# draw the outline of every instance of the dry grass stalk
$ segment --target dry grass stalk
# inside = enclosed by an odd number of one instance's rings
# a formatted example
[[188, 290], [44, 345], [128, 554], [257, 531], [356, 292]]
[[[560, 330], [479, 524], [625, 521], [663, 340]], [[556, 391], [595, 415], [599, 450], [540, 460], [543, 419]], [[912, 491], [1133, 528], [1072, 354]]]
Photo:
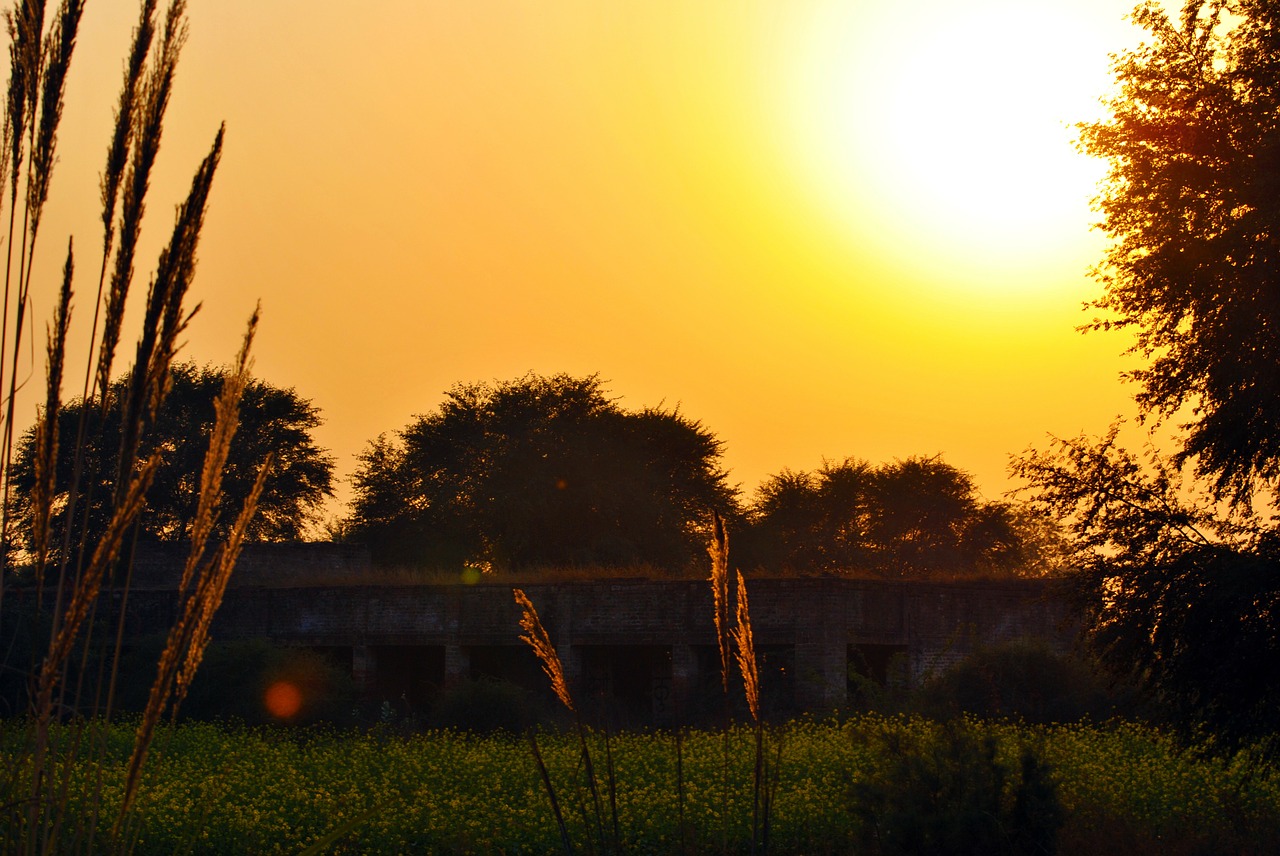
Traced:
[[522, 610], [520, 625], [525, 632], [520, 638], [530, 646], [541, 663], [555, 693], [565, 707], [576, 714], [576, 709], [571, 697], [560, 660], [547, 632], [541, 622], [535, 608], [522, 589], [513, 589], [515, 600]]
[[194, 176], [187, 198], [179, 209], [170, 242], [162, 252], [155, 276], [150, 286], [142, 332], [138, 342], [133, 372], [123, 412], [119, 459], [121, 478], [126, 474], [136, 455], [140, 439], [168, 391], [171, 364], [177, 345], [177, 338], [185, 328], [190, 316], [184, 314], [182, 303], [194, 274], [199, 234], [202, 227], [213, 179], [220, 159], [225, 129], [220, 128], [209, 152]]
[[69, 242], [59, 302], [52, 327], [48, 332], [47, 355], [46, 402], [36, 426], [36, 447], [34, 459], [35, 484], [32, 493], [32, 539], [36, 573], [37, 597], [39, 601], [49, 549], [50, 523], [55, 486], [55, 475], [58, 446], [58, 425], [65, 347], [71, 311], [72, 281], [74, 268], [72, 246]]
[[238, 422], [241, 397], [249, 379], [249, 355], [259, 316], [256, 309], [248, 326], [234, 371], [228, 374], [216, 405], [217, 414], [202, 472], [197, 517], [201, 527], [201, 542], [193, 542], [180, 587], [183, 592], [194, 582], [194, 587], [186, 596], [179, 619], [170, 631], [138, 730], [127, 771], [125, 790], [116, 826], [118, 832], [132, 805], [154, 731], [167, 709], [175, 713], [187, 691], [205, 651], [214, 614], [219, 607], [274, 460], [270, 455], [264, 462], [225, 543], [209, 560], [201, 561], [223, 496], [221, 489], [223, 471]]
[[38, 230], [52, 175], [57, 141], [57, 130], [64, 106], [65, 86], [84, 4], [83, 0], [62, 0], [52, 28], [44, 41], [43, 54], [43, 76], [40, 99], [40, 120], [31, 154], [30, 177], [27, 187], [27, 205], [29, 209], [31, 244], [28, 250], [27, 287], [30, 279], [30, 254], [34, 253], [35, 236]]
[[145, 506], [145, 494], [160, 463], [161, 456], [157, 453], [149, 457], [129, 484], [124, 501], [115, 511], [84, 572], [76, 582], [66, 609], [54, 616], [58, 624], [38, 677], [36, 705], [38, 723], [47, 724], [52, 716], [52, 694], [64, 665], [71, 654], [77, 637], [91, 607], [97, 599], [104, 573], [117, 559], [125, 535]]
[[103, 336], [99, 353], [96, 387], [105, 394], [108, 388], [114, 355], [118, 342], [125, 305], [134, 271], [133, 262], [145, 207], [144, 200], [149, 187], [149, 179], [160, 145], [164, 117], [169, 101], [178, 58], [186, 38], [185, 1], [173, 0], [168, 9], [158, 55], [142, 80], [136, 107], [137, 111], [131, 155], [123, 183], [119, 235], [120, 243], [116, 255], [103, 325]]
[[250, 319], [237, 357], [234, 370], [226, 375], [221, 392], [215, 403], [215, 421], [210, 437], [210, 444], [203, 461], [196, 513], [192, 521], [190, 537], [191, 549], [179, 585], [179, 592], [185, 592], [194, 576], [196, 567], [204, 555], [208, 540], [216, 525], [218, 511], [222, 502], [222, 480], [232, 441], [239, 424], [239, 406], [250, 377], [250, 365], [249, 354], [260, 316], [260, 309], [256, 308]]
[[728, 535], [722, 519], [717, 513], [713, 512], [713, 539], [708, 549], [712, 562], [710, 581], [713, 594], [714, 621], [721, 664], [722, 685], [724, 692], [728, 692], [730, 664], [729, 625], [729, 600]]
[[125, 65], [124, 77], [115, 116], [112, 140], [109, 146], [106, 164], [100, 180], [100, 198], [102, 206], [103, 239], [102, 266], [99, 284], [99, 301], [101, 297], [102, 283], [114, 241], [115, 229], [114, 219], [121, 181], [128, 159], [138, 112], [142, 76], [155, 32], [154, 18], [157, 0], [145, 0], [141, 5], [138, 23], [134, 29], [130, 52]]
[[198, 592], [199, 614], [182, 668], [177, 677], [172, 709], [175, 713], [185, 698], [189, 686], [202, 659], [209, 637], [209, 630], [215, 613], [220, 606], [233, 569], [238, 559], [246, 533], [274, 464], [274, 453], [261, 466], [253, 487], [232, 529], [227, 542], [218, 553], [207, 582]]
[[739, 570], [737, 576], [736, 607], [736, 625], [732, 633], [737, 664], [742, 675], [750, 714], [754, 722], [760, 722], [759, 704], [760, 700], [759, 673], [754, 646], [748, 602], [747, 592], [743, 576]]

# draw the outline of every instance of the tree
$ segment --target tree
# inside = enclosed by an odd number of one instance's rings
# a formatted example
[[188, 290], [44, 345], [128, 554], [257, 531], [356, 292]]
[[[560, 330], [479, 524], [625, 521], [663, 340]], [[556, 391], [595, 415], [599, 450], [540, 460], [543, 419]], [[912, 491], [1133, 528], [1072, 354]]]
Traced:
[[394, 437], [380, 436], [367, 447], [353, 480], [356, 492], [347, 537], [366, 543], [380, 563], [455, 568], [471, 562], [503, 569], [560, 565], [626, 566], [645, 563], [671, 569], [681, 568], [704, 553], [710, 511], [736, 511], [735, 494], [719, 464], [722, 443], [709, 431], [677, 410], [655, 408], [627, 412], [607, 396], [599, 377], [542, 376], [529, 374], [510, 382], [455, 385], [437, 411], [418, 417]]
[[[245, 390], [241, 404], [239, 424], [223, 476], [224, 495], [217, 532], [228, 528], [254, 483], [260, 465], [270, 451], [277, 455], [247, 534], [247, 540], [280, 541], [300, 539], [317, 519], [320, 506], [332, 493], [333, 458], [313, 443], [312, 432], [321, 422], [318, 410], [294, 391], [252, 379]], [[163, 463], [155, 476], [140, 523], [140, 535], [145, 538], [171, 542], [187, 538], [195, 508], [201, 470], [214, 418], [214, 402], [220, 392], [224, 376], [222, 370], [185, 363], [171, 367], [170, 389], [136, 455], [141, 460], [157, 448], [164, 452]], [[109, 407], [103, 419], [96, 401], [88, 414], [81, 496], [90, 496], [89, 522], [90, 544], [109, 516], [121, 439], [120, 424], [129, 375], [112, 382]], [[84, 402], [75, 399], [59, 411], [54, 532], [62, 532], [62, 517], [73, 468], [72, 456]], [[29, 531], [35, 428], [27, 430], [18, 443], [12, 472], [20, 529]]]
[[816, 473], [785, 471], [764, 481], [748, 514], [750, 522], [740, 547], [748, 562], [766, 567], [804, 572], [863, 573], [892, 578], [924, 578], [940, 576], [1041, 572], [1037, 560], [1042, 557], [1033, 519], [1010, 504], [982, 501], [969, 475], [935, 457], [915, 458], [874, 467], [852, 458], [834, 464], [825, 462]]
[[1109, 162], [1109, 174], [1095, 203], [1111, 241], [1096, 274], [1105, 290], [1094, 306], [1109, 313], [1088, 326], [1099, 329], [1126, 327], [1137, 335], [1134, 348], [1148, 363], [1128, 376], [1142, 386], [1136, 398], [1144, 413], [1163, 419], [1190, 413], [1178, 462], [1194, 460], [1197, 474], [1212, 479], [1217, 496], [1246, 503], [1259, 483], [1274, 487], [1280, 477], [1280, 62], [1280, 6], [1261, 0], [1192, 1], [1175, 23], [1153, 2], [1138, 8], [1132, 18], [1148, 32], [1151, 41], [1116, 58], [1114, 69], [1120, 92], [1109, 102], [1109, 119], [1081, 125], [1081, 150]]
[[1213, 748], [1228, 752], [1261, 740], [1266, 757], [1280, 756], [1275, 724], [1280, 721], [1280, 532], [1249, 514], [1222, 515], [1210, 495], [1184, 480], [1177, 465], [1151, 449], [1142, 458], [1117, 446], [1118, 424], [1114, 426], [1100, 439], [1055, 440], [1049, 451], [1030, 451], [1015, 459], [1012, 473], [1028, 482], [1034, 506], [1064, 522], [1075, 548], [1070, 562], [1079, 570], [1067, 579], [1088, 641], [1108, 669], [1146, 688], [1185, 739], [1209, 741]]

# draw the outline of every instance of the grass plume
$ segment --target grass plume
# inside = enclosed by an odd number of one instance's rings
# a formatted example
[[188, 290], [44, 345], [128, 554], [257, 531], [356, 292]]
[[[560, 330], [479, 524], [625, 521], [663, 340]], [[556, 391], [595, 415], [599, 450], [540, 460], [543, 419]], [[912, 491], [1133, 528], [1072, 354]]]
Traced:
[[58, 305], [52, 327], [48, 330], [46, 384], [46, 403], [36, 425], [35, 484], [32, 494], [32, 536], [38, 603], [41, 598], [44, 574], [49, 552], [50, 523], [55, 485], [56, 460], [58, 449], [58, 415], [61, 404], [61, 388], [67, 335], [71, 312], [72, 281], [74, 269], [73, 248], [69, 240]]
[[728, 693], [730, 664], [729, 615], [729, 552], [727, 531], [723, 521], [717, 512], [713, 512], [713, 537], [708, 549], [712, 562], [710, 581], [713, 595], [714, 622], [720, 658], [723, 691]]
[[550, 682], [552, 690], [563, 705], [576, 715], [577, 711], [570, 693], [561, 662], [547, 632], [541, 622], [536, 609], [523, 590], [518, 588], [513, 590], [515, 600], [522, 610], [520, 626], [526, 632], [519, 638], [529, 645], [537, 657]]

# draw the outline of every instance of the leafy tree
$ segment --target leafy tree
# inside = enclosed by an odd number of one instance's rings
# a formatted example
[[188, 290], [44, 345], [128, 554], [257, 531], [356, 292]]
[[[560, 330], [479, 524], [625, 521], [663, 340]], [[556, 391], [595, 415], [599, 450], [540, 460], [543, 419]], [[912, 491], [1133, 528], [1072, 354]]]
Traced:
[[[290, 389], [281, 389], [256, 379], [248, 384], [241, 403], [239, 424], [223, 476], [224, 497], [217, 531], [230, 526], [254, 482], [260, 465], [270, 451], [277, 455], [247, 534], [248, 540], [279, 541], [300, 539], [317, 519], [320, 506], [332, 493], [333, 458], [313, 443], [312, 432], [321, 422], [317, 408]], [[185, 363], [170, 369], [170, 389], [138, 451], [139, 460], [159, 448], [165, 457], [149, 492], [147, 507], [140, 519], [142, 537], [170, 542], [188, 537], [196, 503], [200, 475], [214, 417], [214, 404], [223, 383], [222, 370]], [[96, 402], [88, 415], [80, 506], [75, 514], [82, 514], [84, 496], [90, 496], [89, 532], [99, 532], [108, 518], [121, 440], [121, 417], [129, 376], [112, 383], [110, 403], [104, 419]], [[75, 399], [59, 411], [54, 531], [60, 533], [83, 402]], [[27, 430], [19, 441], [11, 473], [21, 528], [29, 529], [30, 494], [33, 484], [34, 429]]]
[[1280, 721], [1280, 532], [1241, 510], [1226, 516], [1213, 505], [1213, 497], [1188, 484], [1175, 464], [1150, 449], [1143, 459], [1116, 445], [1118, 426], [1099, 439], [1055, 440], [1049, 451], [1029, 451], [1014, 461], [1013, 473], [1029, 483], [1032, 504], [1064, 522], [1075, 548], [1070, 562], [1079, 570], [1068, 578], [1086, 635], [1104, 665], [1146, 689], [1186, 739], [1209, 739], [1215, 747], [1229, 752], [1255, 741], [1264, 741], [1266, 754], [1277, 757], [1276, 723]]
[[749, 563], [804, 572], [857, 572], [897, 578], [1026, 572], [1036, 567], [1041, 554], [1035, 518], [1009, 504], [982, 502], [969, 475], [935, 457], [909, 459], [876, 467], [851, 458], [836, 464], [826, 463], [815, 473], [784, 471], [766, 480], [759, 489], [740, 548]]
[[1280, 466], [1280, 295], [1280, 63], [1280, 7], [1259, 1], [1187, 3], [1175, 21], [1151, 3], [1133, 13], [1150, 40], [1114, 62], [1120, 92], [1109, 102], [1110, 118], [1081, 127], [1081, 149], [1109, 161], [1110, 172], [1097, 203], [1111, 242], [1097, 273], [1105, 291], [1095, 305], [1110, 314], [1090, 326], [1130, 328], [1146, 366], [1129, 374], [1142, 386], [1136, 398], [1145, 418], [1187, 417], [1175, 456], [1135, 455], [1117, 445], [1117, 425], [1099, 439], [1055, 440], [1047, 452], [1031, 450], [1013, 462], [1034, 504], [1067, 522], [1079, 571], [1072, 580], [1087, 637], [1112, 670], [1138, 678], [1187, 738], [1206, 738], [1226, 751], [1259, 739], [1276, 756], [1275, 723], [1280, 720], [1278, 683], [1280, 531], [1255, 513], [1255, 506], [1274, 505]]
[[735, 496], [719, 463], [721, 443], [710, 431], [676, 411], [654, 408], [627, 412], [608, 397], [597, 375], [581, 378], [529, 374], [514, 381], [455, 385], [437, 410], [417, 418], [393, 438], [379, 436], [362, 455], [354, 478], [355, 496], [347, 537], [367, 543], [378, 562], [417, 566], [458, 567], [465, 563], [487, 563], [496, 569], [574, 564], [622, 566], [644, 563], [678, 569], [703, 554], [709, 511], [735, 511]]
[[1246, 502], [1258, 481], [1276, 486], [1280, 466], [1280, 140], [1280, 5], [1262, 0], [1192, 1], [1175, 21], [1151, 1], [1137, 9], [1132, 18], [1149, 33], [1149, 42], [1116, 58], [1114, 69], [1120, 91], [1109, 103], [1109, 119], [1081, 126], [1081, 150], [1109, 161], [1110, 172], [1096, 204], [1111, 243], [1096, 273], [1105, 291], [1094, 305], [1108, 313], [1090, 326], [1131, 328], [1146, 366], [1128, 375], [1142, 386], [1136, 397], [1143, 411], [1160, 419], [1190, 414], [1184, 445], [1176, 461], [1194, 460], [1198, 474], [1212, 479], [1217, 496]]

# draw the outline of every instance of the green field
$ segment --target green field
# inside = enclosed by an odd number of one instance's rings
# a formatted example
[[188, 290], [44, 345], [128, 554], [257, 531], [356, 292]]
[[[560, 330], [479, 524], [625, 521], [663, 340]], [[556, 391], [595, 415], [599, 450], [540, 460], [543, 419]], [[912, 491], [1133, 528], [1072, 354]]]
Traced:
[[[527, 740], [509, 736], [472, 736], [440, 731], [417, 734], [243, 728], [188, 723], [158, 736], [138, 811], [137, 853], [296, 853], [334, 829], [354, 824], [326, 853], [553, 853], [564, 848]], [[1061, 853], [1268, 853], [1280, 850], [1280, 782], [1241, 757], [1227, 763], [1182, 752], [1157, 732], [1135, 725], [1036, 727], [968, 722], [959, 728], [967, 737], [997, 739], [997, 765], [1015, 775], [1023, 747], [1030, 747], [1048, 766], [1064, 814], [1057, 843]], [[613, 734], [609, 747], [613, 762], [620, 850], [635, 853], [750, 852], [754, 745], [750, 729], [728, 732], [690, 731], [681, 740], [682, 776], [677, 776], [677, 741], [671, 733]], [[888, 765], [941, 731], [929, 720], [863, 716], [840, 722], [802, 722], [769, 731], [770, 756], [782, 759], [769, 850], [781, 853], [895, 852], [892, 840], [875, 841], [859, 784], [884, 779]], [[575, 735], [544, 732], [538, 737], [577, 852], [589, 852], [588, 830], [594, 822]], [[111, 819], [133, 733], [124, 725], [108, 728], [100, 814]], [[68, 800], [69, 823], [88, 817], [97, 768], [83, 764], [73, 769]], [[0, 724], [6, 770], [11, 768], [25, 734], [20, 722]], [[607, 827], [610, 823], [604, 735], [593, 732], [591, 750], [601, 781]], [[55, 733], [64, 748], [75, 732], [64, 726]], [[20, 774], [6, 783], [14, 797], [21, 792]], [[11, 834], [19, 822], [9, 814], [5, 826]]]

